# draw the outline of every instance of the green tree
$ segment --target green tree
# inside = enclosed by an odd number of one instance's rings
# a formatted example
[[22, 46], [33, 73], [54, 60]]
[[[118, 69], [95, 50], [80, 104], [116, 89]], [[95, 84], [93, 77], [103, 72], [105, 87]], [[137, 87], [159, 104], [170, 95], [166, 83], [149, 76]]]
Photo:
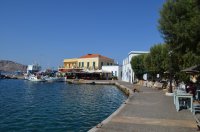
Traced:
[[144, 54], [133, 57], [131, 61], [131, 65], [134, 72], [138, 79], [142, 79], [144, 73], [148, 73], [148, 77], [153, 80], [156, 78], [156, 74], [160, 74], [162, 78], [163, 73], [166, 71], [169, 66], [168, 48], [169, 47], [165, 44], [158, 44], [151, 47], [150, 52], [149, 54]]
[[182, 55], [186, 53], [191, 51], [197, 55], [199, 56], [200, 54], [200, 4], [199, 0], [167, 0], [165, 4], [163, 6], [160, 12], [159, 27], [160, 32], [161, 32], [166, 43], [170, 45], [170, 50], [172, 50]]
[[199, 57], [194, 54], [194, 53], [190, 51], [190, 52], [187, 53], [182, 56], [182, 68], [180, 69], [184, 69], [191, 66], [195, 65], [200, 61]]
[[183, 77], [184, 75], [179, 71], [193, 65], [200, 64], [200, 0], [166, 0], [160, 12], [159, 26], [158, 27], [163, 37], [169, 48], [168, 49], [168, 53], [172, 53], [168, 57], [168, 69], [172, 71], [175, 76], [179, 77], [179, 79], [183, 78], [187, 78], [188, 77]]
[[153, 70], [151, 58], [151, 54], [149, 52], [149, 55], [148, 53], [144, 59], [144, 67], [147, 72], [147, 73], [152, 74], [153, 72]]
[[159, 45], [154, 45], [150, 50], [152, 65], [152, 69], [155, 73], [156, 74], [160, 73], [158, 74], [160, 74], [164, 72], [163, 64], [164, 60], [163, 54], [162, 50], [163, 52], [163, 45], [161, 44], [157, 44]]
[[162, 76], [164, 72], [168, 69], [169, 65], [168, 52], [168, 48], [166, 44], [158, 44], [151, 47], [150, 52], [146, 57], [144, 62], [144, 66], [147, 72], [154, 78], [156, 77], [156, 74], [160, 74]]
[[146, 55], [147, 54], [144, 54], [140, 55], [132, 57], [131, 62], [131, 66], [134, 72], [136, 77], [141, 80], [143, 76], [144, 73], [146, 73], [146, 68], [145, 70], [144, 62]]

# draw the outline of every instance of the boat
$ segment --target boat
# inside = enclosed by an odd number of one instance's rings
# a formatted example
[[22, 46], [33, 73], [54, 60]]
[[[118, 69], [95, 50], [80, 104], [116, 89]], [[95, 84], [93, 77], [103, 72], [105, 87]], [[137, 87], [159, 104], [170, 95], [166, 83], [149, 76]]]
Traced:
[[45, 79], [40, 76], [36, 75], [30, 75], [28, 78], [29, 81], [36, 82], [42, 82], [47, 81]]
[[28, 65], [27, 70], [27, 71], [24, 75], [24, 79], [35, 82], [42, 82], [46, 81], [40, 73], [41, 68], [42, 67], [37, 64], [32, 64], [34, 65]]
[[44, 79], [48, 82], [63, 82], [64, 80], [64, 78], [58, 77], [45, 77]]
[[38, 72], [41, 71], [41, 66], [38, 64], [31, 64], [33, 65], [28, 65], [27, 70], [27, 74], [33, 74]]

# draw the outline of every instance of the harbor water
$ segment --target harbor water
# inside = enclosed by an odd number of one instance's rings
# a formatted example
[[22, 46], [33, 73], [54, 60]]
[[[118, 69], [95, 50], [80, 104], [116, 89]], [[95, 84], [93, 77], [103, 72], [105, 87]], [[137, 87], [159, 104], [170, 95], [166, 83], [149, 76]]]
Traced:
[[127, 98], [119, 89], [114, 86], [110, 85], [81, 85], [69, 84], [62, 82], [55, 83], [37, 82], [32, 82], [24, 80], [7, 80], [1, 79], [0, 82], [0, 132], [14, 132], [22, 132], [33, 131], [37, 132], [50, 131], [56, 132], [77, 131], [87, 131], [99, 123], [106, 118], [116, 110]]

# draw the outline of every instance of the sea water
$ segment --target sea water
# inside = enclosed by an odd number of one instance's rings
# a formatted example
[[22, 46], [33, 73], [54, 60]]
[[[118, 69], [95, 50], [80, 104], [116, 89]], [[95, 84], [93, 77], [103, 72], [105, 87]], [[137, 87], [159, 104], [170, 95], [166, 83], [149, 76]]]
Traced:
[[38, 132], [49, 131], [57, 132], [76, 131], [87, 131], [99, 123], [106, 118], [116, 110], [127, 98], [121, 91], [114, 86], [110, 85], [82, 85], [68, 84], [63, 82], [61, 83], [33, 82], [28, 81], [24, 80], [7, 80], [1, 79], [0, 82], [0, 132], [15, 131], [23, 132], [32, 131]]

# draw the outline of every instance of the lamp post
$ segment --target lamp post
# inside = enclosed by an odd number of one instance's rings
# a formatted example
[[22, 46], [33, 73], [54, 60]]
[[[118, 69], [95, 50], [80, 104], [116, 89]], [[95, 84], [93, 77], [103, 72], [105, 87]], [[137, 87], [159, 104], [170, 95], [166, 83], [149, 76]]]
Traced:
[[172, 55], [173, 51], [171, 50], [168, 52], [169, 56], [169, 69], [170, 81], [170, 85], [168, 91], [168, 93], [172, 93], [172, 78], [173, 80], [172, 75]]

